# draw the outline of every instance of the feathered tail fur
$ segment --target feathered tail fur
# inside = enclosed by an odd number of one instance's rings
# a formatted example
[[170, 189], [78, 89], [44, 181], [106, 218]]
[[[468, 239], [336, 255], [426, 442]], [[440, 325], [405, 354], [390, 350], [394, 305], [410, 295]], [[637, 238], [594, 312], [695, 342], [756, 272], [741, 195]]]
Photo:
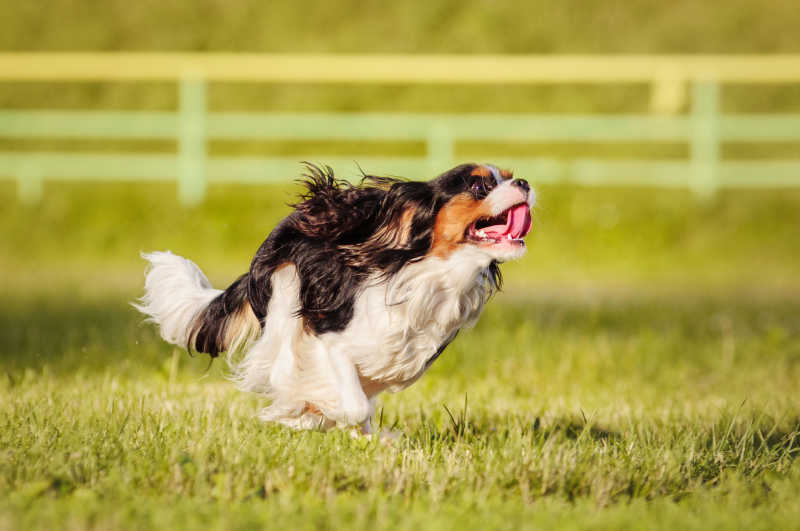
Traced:
[[162, 337], [167, 342], [195, 351], [208, 353], [213, 357], [224, 351], [231, 353], [242, 349], [260, 334], [261, 327], [247, 300], [247, 275], [243, 275], [225, 291], [214, 289], [198, 266], [189, 260], [167, 251], [149, 253], [141, 255], [151, 263], [146, 273], [145, 294], [134, 306], [158, 326]]

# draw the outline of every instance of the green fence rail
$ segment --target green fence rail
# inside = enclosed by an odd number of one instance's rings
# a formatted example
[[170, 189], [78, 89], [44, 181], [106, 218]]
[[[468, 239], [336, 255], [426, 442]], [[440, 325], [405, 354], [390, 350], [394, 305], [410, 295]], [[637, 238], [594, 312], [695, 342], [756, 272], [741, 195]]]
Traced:
[[[584, 184], [619, 184], [689, 188], [705, 198], [721, 187], [800, 187], [800, 158], [787, 160], [722, 160], [720, 153], [723, 142], [800, 142], [800, 115], [721, 114], [719, 100], [721, 83], [800, 82], [800, 58], [743, 58], [738, 69], [729, 59], [693, 61], [672, 57], [620, 62], [620, 58], [541, 58], [540, 70], [527, 76], [507, 68], [504, 57], [487, 62], [499, 71], [482, 73], [481, 81], [532, 83], [574, 81], [612, 83], [649, 81], [653, 84], [653, 113], [634, 115], [514, 115], [262, 113], [211, 112], [207, 109], [206, 88], [208, 81], [252, 76], [252, 61], [270, 59], [273, 71], [257, 71], [256, 81], [278, 82], [295, 81], [291, 74], [310, 76], [291, 61], [304, 64], [309, 57], [287, 57], [275, 64], [276, 56], [251, 56], [251, 63], [237, 56], [210, 56], [154, 54], [145, 62], [146, 54], [0, 54], [0, 80], [32, 79], [37, 81], [103, 79], [124, 80], [173, 78], [178, 83], [179, 107], [176, 112], [126, 111], [100, 111], [0, 110], [0, 139], [51, 139], [172, 140], [178, 143], [177, 153], [101, 153], [0, 151], [0, 175], [17, 180], [20, 199], [31, 203], [40, 199], [44, 181], [148, 181], [177, 180], [181, 203], [194, 204], [202, 201], [208, 183], [256, 183], [291, 180], [299, 172], [299, 157], [208, 156], [207, 145], [211, 140], [356, 141], [415, 141], [426, 143], [426, 155], [417, 157], [335, 156], [320, 160], [334, 167], [355, 168], [355, 161], [371, 173], [427, 178], [456, 163], [454, 155], [458, 142], [572, 142], [683, 143], [689, 146], [688, 159], [647, 159], [629, 160], [492, 156], [492, 161], [510, 168], [536, 182], [568, 181]], [[362, 74], [352, 82], [471, 82], [469, 58], [399, 58], [395, 69], [379, 69], [371, 78]], [[314, 82], [342, 81], [364, 58], [328, 58], [316, 57], [319, 67]], [[453, 68], [445, 77], [430, 69], [426, 78], [413, 67], [434, 59]], [[689, 114], [674, 113], [689, 96]], [[569, 63], [585, 67], [570, 77]], [[528, 58], [528, 67], [535, 68], [537, 58]], [[311, 152], [307, 159], [319, 159]]]

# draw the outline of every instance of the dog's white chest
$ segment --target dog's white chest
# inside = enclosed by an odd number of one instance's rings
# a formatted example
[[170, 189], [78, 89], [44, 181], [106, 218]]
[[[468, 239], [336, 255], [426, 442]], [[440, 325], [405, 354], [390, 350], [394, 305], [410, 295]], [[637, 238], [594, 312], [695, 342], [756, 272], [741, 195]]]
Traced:
[[467, 251], [454, 253], [447, 259], [429, 258], [409, 265], [389, 281], [372, 283], [358, 296], [352, 322], [343, 332], [323, 336], [329, 348], [336, 348], [347, 354], [357, 367], [363, 380], [377, 391], [384, 389], [399, 390], [411, 384], [423, 374], [435, 357], [461, 328], [472, 326], [479, 316], [487, 299], [494, 287], [487, 271], [488, 260]]

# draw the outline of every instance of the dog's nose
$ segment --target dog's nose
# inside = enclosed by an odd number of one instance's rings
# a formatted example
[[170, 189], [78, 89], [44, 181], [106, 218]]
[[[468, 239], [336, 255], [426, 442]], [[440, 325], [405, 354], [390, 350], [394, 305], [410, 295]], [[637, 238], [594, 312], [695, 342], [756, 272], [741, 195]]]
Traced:
[[519, 187], [526, 192], [530, 191], [530, 187], [527, 181], [523, 179], [514, 179], [511, 184]]

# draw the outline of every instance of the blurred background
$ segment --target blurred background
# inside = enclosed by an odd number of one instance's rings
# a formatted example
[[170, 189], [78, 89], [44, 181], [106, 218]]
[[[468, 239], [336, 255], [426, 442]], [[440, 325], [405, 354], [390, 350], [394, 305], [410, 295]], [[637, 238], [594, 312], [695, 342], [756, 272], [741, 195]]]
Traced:
[[[289, 212], [304, 159], [333, 166], [339, 176], [352, 179], [364, 172], [427, 179], [457, 163], [475, 160], [505, 165], [535, 185], [540, 195], [527, 257], [505, 267], [504, 304], [543, 310], [536, 318], [562, 314], [593, 322], [620, 309], [696, 308], [687, 321], [717, 331], [726, 308], [740, 308], [759, 333], [794, 334], [800, 293], [798, 236], [800, 220], [800, 59], [775, 55], [800, 53], [800, 12], [792, 0], [705, 2], [462, 1], [411, 2], [107, 1], [52, 0], [45, 3], [0, 2], [0, 197], [0, 259], [2, 354], [19, 367], [108, 363], [120, 359], [108, 350], [129, 349], [122, 357], [135, 359], [139, 340], [148, 339], [154, 361], [165, 352], [127, 304], [142, 292], [142, 251], [168, 249], [195, 260], [218, 288], [246, 270], [253, 253], [278, 220]], [[287, 56], [227, 56], [228, 68], [209, 55], [174, 55], [182, 53], [291, 54]], [[128, 55], [40, 55], [32, 52], [124, 53]], [[263, 65], [273, 65], [285, 78], [271, 78]], [[785, 308], [772, 320], [762, 321], [776, 307]], [[94, 344], [98, 356], [84, 354]]]

